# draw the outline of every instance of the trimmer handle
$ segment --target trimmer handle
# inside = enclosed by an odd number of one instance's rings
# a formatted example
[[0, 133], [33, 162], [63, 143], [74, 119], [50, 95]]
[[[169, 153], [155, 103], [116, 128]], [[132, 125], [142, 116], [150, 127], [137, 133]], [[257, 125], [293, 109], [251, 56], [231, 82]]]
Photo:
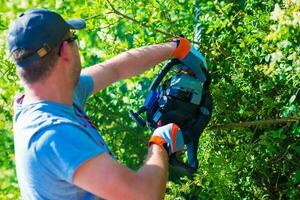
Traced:
[[200, 107], [200, 113], [197, 120], [196, 121], [191, 129], [186, 130], [182, 130], [182, 131], [187, 149], [187, 151], [188, 163], [185, 163], [177, 159], [176, 154], [172, 154], [169, 159], [169, 162], [171, 166], [180, 171], [181, 171], [186, 174], [191, 175], [197, 170], [199, 163], [197, 157], [197, 152], [199, 144], [199, 139], [201, 135], [208, 123], [210, 119], [212, 114], [213, 104], [212, 97], [209, 91], [210, 77], [208, 73], [208, 81], [206, 85], [204, 86], [205, 90], [205, 95], [204, 95], [201, 103], [202, 107]]
[[187, 143], [186, 142], [187, 151], [188, 163], [185, 163], [177, 158], [175, 153], [170, 156], [169, 161], [170, 165], [177, 170], [183, 172], [184, 174], [191, 175], [198, 169], [198, 165], [199, 165], [197, 157], [198, 143], [198, 141], [189, 140], [191, 141]]

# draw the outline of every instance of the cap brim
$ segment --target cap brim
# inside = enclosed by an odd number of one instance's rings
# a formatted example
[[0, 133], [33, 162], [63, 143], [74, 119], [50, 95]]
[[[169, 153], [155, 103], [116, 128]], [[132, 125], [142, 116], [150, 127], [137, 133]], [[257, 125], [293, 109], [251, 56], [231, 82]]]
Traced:
[[71, 29], [82, 29], [86, 27], [86, 24], [84, 20], [82, 19], [70, 19], [72, 20], [68, 20], [66, 21], [70, 28]]

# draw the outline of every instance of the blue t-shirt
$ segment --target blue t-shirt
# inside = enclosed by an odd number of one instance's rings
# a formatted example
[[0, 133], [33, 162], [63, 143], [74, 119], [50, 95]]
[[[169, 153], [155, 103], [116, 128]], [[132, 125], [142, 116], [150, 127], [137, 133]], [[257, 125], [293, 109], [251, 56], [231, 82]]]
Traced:
[[73, 106], [69, 106], [53, 102], [45, 101], [39, 101], [24, 105], [22, 103], [24, 96], [17, 99], [15, 103], [14, 128], [14, 138], [16, 167], [17, 175], [22, 197], [27, 200], [40, 199], [59, 200], [78, 199], [82, 200], [99, 199], [93, 195], [72, 184], [72, 177], [77, 168], [86, 161], [104, 152], [111, 154], [109, 149], [101, 136], [83, 110], [83, 106], [91, 93], [93, 86], [93, 81], [91, 77], [82, 75], [74, 91], [73, 102]]

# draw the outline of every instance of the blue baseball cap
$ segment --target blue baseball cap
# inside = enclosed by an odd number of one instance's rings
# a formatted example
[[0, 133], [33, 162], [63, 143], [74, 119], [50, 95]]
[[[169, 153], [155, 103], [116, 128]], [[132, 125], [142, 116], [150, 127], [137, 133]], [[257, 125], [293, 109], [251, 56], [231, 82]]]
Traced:
[[62, 41], [68, 30], [73, 29], [83, 29], [86, 25], [84, 19], [74, 19], [65, 21], [58, 13], [49, 10], [43, 9], [31, 9], [19, 15], [19, 16], [9, 28], [8, 39], [8, 47], [10, 54], [19, 49], [29, 49], [33, 51], [33, 54], [23, 59], [18, 61], [14, 61], [17, 66], [21, 67], [25, 67], [29, 64], [42, 58], [47, 55], [50, 51]]

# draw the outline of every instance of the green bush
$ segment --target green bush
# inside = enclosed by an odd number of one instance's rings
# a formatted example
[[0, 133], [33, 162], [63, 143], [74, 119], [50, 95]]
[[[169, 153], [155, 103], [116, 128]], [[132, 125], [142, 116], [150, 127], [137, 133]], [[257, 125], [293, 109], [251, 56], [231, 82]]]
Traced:
[[[300, 76], [300, 4], [298, 0], [273, 1], [244, 0], [232, 1], [197, 1], [185, 0], [167, 1], [133, 0], [113, 2], [113, 9], [107, 1], [44, 1], [40, 0], [24, 2], [19, 0], [13, 1], [0, 0], [0, 119], [0, 199], [18, 199], [19, 194], [14, 167], [12, 124], [12, 108], [14, 96], [22, 91], [13, 66], [6, 51], [6, 39], [7, 27], [17, 14], [29, 8], [40, 7], [56, 10], [66, 18], [79, 17], [83, 18], [92, 17], [88, 20], [87, 29], [79, 32], [81, 53], [84, 67], [100, 62], [128, 49], [169, 40], [171, 36], [182, 33], [190, 40], [197, 38], [198, 45], [206, 57], [213, 81], [211, 88], [214, 99], [214, 113], [208, 129], [201, 136], [199, 152], [200, 167], [193, 177], [182, 177], [169, 181], [165, 199], [300, 199], [300, 151], [299, 100]], [[87, 111], [104, 137], [119, 161], [134, 169], [138, 169], [145, 158], [150, 131], [138, 128], [128, 115], [130, 109], [136, 110], [142, 103], [151, 81], [162, 65], [160, 65], [140, 75], [114, 84], [90, 98], [86, 107]], [[194, 28], [197, 23], [200, 29], [200, 37], [194, 37]], [[195, 24], [194, 20], [195, 8], [200, 8], [200, 15]], [[240, 122], [243, 124], [231, 124]]]

